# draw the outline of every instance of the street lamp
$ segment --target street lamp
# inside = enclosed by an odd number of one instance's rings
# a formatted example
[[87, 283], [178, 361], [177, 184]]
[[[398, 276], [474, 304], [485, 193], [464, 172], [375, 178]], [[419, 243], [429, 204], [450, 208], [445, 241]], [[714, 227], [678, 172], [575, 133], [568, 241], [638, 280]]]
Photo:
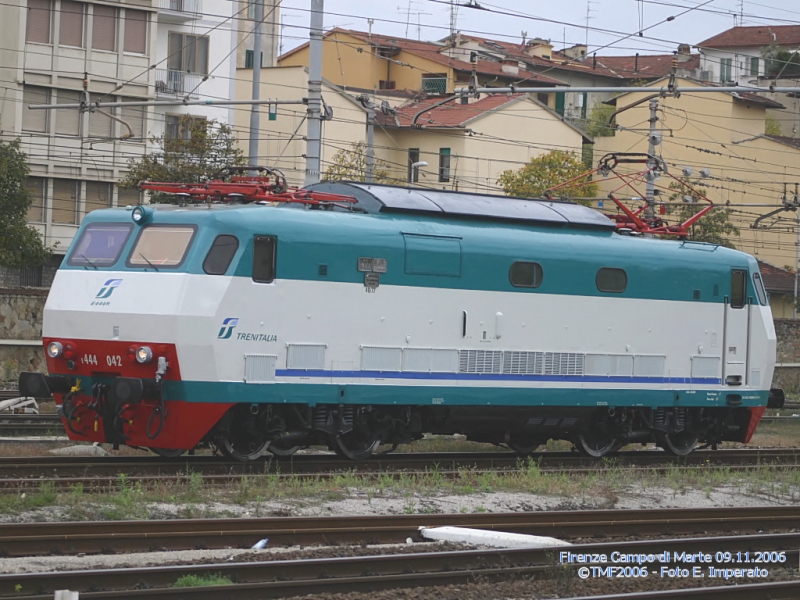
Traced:
[[421, 167], [427, 167], [429, 162], [423, 161], [418, 161], [420, 162], [415, 162], [411, 164], [412, 174], [410, 185], [411, 188], [417, 178], [418, 180], [418, 169]]

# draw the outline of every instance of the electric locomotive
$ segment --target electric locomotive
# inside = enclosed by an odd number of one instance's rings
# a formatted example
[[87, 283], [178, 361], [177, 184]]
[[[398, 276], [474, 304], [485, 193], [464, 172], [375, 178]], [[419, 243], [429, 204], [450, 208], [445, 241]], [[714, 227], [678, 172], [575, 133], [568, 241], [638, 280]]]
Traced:
[[688, 454], [699, 444], [714, 445], [725, 440], [749, 441], [767, 405], [775, 362], [776, 338], [766, 292], [754, 257], [716, 245], [618, 235], [614, 221], [580, 204], [355, 183], [321, 183], [276, 203], [287, 188], [261, 190], [263, 201], [244, 204], [212, 202], [213, 189], [203, 205], [146, 205], [95, 211], [87, 215], [56, 277], [45, 307], [43, 335], [49, 374], [23, 373], [20, 391], [29, 396], [55, 395], [69, 438], [148, 448], [169, 457], [208, 443], [237, 460], [254, 460], [268, 451], [285, 456], [305, 446], [322, 444], [351, 459], [366, 459], [381, 444], [402, 444], [429, 434], [461, 433], [474, 440], [505, 445], [525, 456], [550, 438], [572, 440], [578, 450], [597, 458], [633, 442], [654, 442], [673, 454]]

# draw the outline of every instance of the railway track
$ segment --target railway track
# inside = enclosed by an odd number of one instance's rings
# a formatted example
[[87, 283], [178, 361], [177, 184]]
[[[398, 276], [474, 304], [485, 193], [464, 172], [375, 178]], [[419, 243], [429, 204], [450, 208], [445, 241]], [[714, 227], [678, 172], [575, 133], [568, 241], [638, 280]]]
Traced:
[[108, 549], [116, 553], [158, 550], [182, 550], [200, 548], [251, 547], [258, 539], [269, 538], [271, 547], [298, 545], [326, 545], [403, 543], [407, 538], [418, 539], [418, 526], [456, 526], [560, 537], [564, 539], [611, 538], [665, 535], [713, 534], [796, 530], [800, 535], [800, 506], [777, 507], [620, 510], [600, 510], [459, 514], [334, 517], [283, 517], [227, 519], [206, 519], [0, 524], [0, 553], [4, 556], [33, 556], [51, 554], [101, 553]]
[[232, 462], [216, 456], [190, 456], [168, 460], [157, 457], [40, 457], [0, 458], [0, 491], [18, 493], [38, 489], [45, 485], [64, 490], [80, 484], [85, 492], [120, 490], [123, 485], [137, 485], [148, 488], [160, 484], [188, 484], [199, 475], [205, 485], [226, 485], [239, 482], [244, 475], [254, 479], [262, 477], [323, 478], [356, 473], [363, 477], [424, 475], [434, 473], [443, 476], [459, 476], [466, 468], [473, 473], [507, 471], [534, 468], [544, 472], [567, 472], [572, 475], [592, 473], [614, 466], [631, 469], [662, 470], [709, 468], [724, 466], [730, 470], [760, 469], [766, 467], [796, 469], [800, 463], [800, 449], [748, 449], [738, 450], [698, 451], [688, 457], [676, 458], [659, 451], [639, 451], [621, 453], [612, 459], [600, 460], [588, 458], [575, 453], [540, 453], [528, 459], [521, 459], [512, 453], [501, 452], [479, 453], [431, 453], [382, 455], [362, 462], [343, 460], [333, 455], [301, 455], [286, 459], [249, 463]]
[[[104, 598], [153, 599], [170, 598], [278, 598], [295, 595], [345, 593], [439, 585], [470, 584], [477, 580], [501, 582], [519, 578], [547, 579], [564, 573], [555, 548], [516, 548], [448, 551], [298, 560], [269, 560], [250, 562], [51, 572], [0, 575], [0, 598], [18, 595], [20, 590], [34, 590], [37, 595], [27, 596], [31, 600], [50, 598], [55, 590], [66, 589], [80, 592], [82, 598], [95, 599]], [[625, 555], [663, 554], [664, 562], [655, 560], [647, 566], [655, 572], [662, 567], [686, 566], [674, 558], [678, 552], [718, 554], [721, 548], [730, 553], [764, 551], [784, 553], [785, 563], [768, 564], [768, 569], [786, 571], [786, 565], [797, 565], [800, 533], [785, 533], [742, 536], [708, 537], [648, 540], [629, 542], [618, 541], [573, 545], [568, 549], [575, 554], [612, 555], [615, 551]], [[726, 598], [797, 598], [800, 591], [800, 579], [726, 587]], [[200, 577], [208, 573], [227, 578], [235, 584], [197, 588], [170, 588], [179, 578], [192, 575]], [[680, 598], [723, 597], [710, 592], [681, 590]], [[714, 566], [725, 567], [724, 561], [715, 559]], [[606, 566], [614, 564], [607, 559], [596, 564]], [[566, 566], [572, 570], [580, 565]]]

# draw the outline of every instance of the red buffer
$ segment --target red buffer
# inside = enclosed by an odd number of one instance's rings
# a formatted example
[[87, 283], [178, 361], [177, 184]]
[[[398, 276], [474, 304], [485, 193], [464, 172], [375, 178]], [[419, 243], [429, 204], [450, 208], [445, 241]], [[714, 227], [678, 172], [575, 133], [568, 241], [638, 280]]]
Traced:
[[[281, 171], [264, 167], [248, 166], [237, 167], [229, 166], [215, 173], [210, 180], [200, 183], [185, 183], [141, 181], [138, 188], [174, 195], [187, 201], [201, 202], [242, 203], [295, 203], [321, 206], [337, 206], [341, 208], [351, 207], [357, 200], [351, 196], [307, 190], [288, 186], [285, 177]], [[250, 175], [254, 170], [258, 175]]]

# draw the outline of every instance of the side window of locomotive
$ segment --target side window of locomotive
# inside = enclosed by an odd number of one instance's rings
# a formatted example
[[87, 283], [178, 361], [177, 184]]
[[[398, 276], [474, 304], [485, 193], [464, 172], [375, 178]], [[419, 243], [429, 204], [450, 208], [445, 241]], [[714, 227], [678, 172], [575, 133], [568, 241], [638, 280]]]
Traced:
[[69, 266], [102, 267], [110, 266], [116, 263], [130, 235], [133, 225], [128, 223], [95, 223], [87, 226], [75, 244], [67, 262]]
[[513, 286], [518, 287], [536, 288], [541, 285], [543, 277], [543, 272], [540, 264], [533, 262], [516, 261], [512, 264], [509, 270], [509, 280]]
[[196, 226], [172, 226], [152, 225], [142, 229], [128, 260], [127, 264], [131, 267], [138, 267], [151, 268], [155, 270], [177, 268], [183, 263], [188, 249], [196, 231]]
[[753, 276], [754, 285], [759, 301], [759, 305], [766, 306], [768, 303], [768, 297], [764, 286], [763, 281], [759, 273], [754, 273]]
[[275, 278], [276, 264], [276, 238], [271, 236], [256, 236], [254, 240], [253, 259], [253, 268], [252, 277], [255, 282], [268, 283], [272, 282]]
[[596, 278], [596, 283], [598, 290], [603, 292], [620, 293], [624, 292], [627, 286], [627, 274], [623, 269], [613, 268], [601, 268], [598, 272]]
[[230, 265], [239, 246], [238, 237], [231, 235], [222, 234], [217, 236], [208, 252], [203, 264], [203, 268], [206, 273], [212, 275], [224, 275]]
[[746, 301], [747, 275], [747, 271], [743, 270], [733, 270], [731, 278], [731, 308], [744, 308]]

